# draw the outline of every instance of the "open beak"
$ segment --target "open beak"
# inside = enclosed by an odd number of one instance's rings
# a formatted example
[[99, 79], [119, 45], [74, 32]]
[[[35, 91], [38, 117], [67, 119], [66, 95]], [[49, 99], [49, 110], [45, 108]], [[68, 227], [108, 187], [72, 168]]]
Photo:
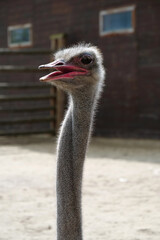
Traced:
[[54, 61], [52, 62], [47, 64], [41, 65], [39, 67], [40, 70], [47, 69], [53, 69], [54, 71], [40, 78], [40, 81], [50, 81], [64, 79], [72, 79], [76, 76], [79, 76], [88, 75], [89, 71], [85, 69], [72, 65], [69, 65], [62, 61]]

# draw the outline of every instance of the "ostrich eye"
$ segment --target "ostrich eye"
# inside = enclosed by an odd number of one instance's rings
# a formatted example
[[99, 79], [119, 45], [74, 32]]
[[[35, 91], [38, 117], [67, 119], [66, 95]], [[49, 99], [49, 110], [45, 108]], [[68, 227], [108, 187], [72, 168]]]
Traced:
[[92, 56], [90, 55], [83, 55], [80, 60], [82, 64], [86, 65], [91, 63], [93, 60]]

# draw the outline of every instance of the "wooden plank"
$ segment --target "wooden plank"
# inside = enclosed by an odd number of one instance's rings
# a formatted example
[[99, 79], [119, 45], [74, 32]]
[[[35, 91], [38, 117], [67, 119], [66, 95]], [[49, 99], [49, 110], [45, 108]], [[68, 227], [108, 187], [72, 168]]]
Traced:
[[[51, 44], [51, 48], [53, 51], [54, 52], [63, 47], [64, 47], [64, 41], [65, 35], [62, 33], [58, 33], [60, 34], [54, 34], [50, 36]], [[50, 102], [50, 106], [56, 106], [55, 109], [50, 111], [50, 116], [54, 116], [56, 114], [57, 117], [59, 113], [59, 111], [57, 111], [57, 89], [54, 87], [53, 86], [50, 90], [50, 94], [55, 94], [56, 96], [56, 98], [55, 99], [51, 99]], [[50, 123], [50, 128], [53, 129], [57, 129], [58, 132], [57, 125], [59, 129], [59, 124], [57, 124], [57, 119], [59, 123], [59, 117], [57, 118], [56, 116], [56, 120]], [[52, 59], [51, 60], [52, 62]]]
[[53, 95], [44, 94], [46, 95], [12, 95], [14, 96], [10, 95], [11, 96], [5, 95], [0, 95], [0, 101], [4, 101], [17, 100], [37, 100], [48, 99], [55, 98], [55, 95], [51, 94]]
[[58, 89], [57, 88], [57, 92], [56, 105], [56, 131], [58, 132], [59, 127], [63, 119], [64, 115], [65, 98], [65, 95], [63, 91]]
[[34, 54], [32, 55], [36, 54], [34, 55], [43, 54], [50, 54], [54, 52], [50, 49], [41, 49], [37, 48], [33, 49], [29, 48], [30, 49], [14, 49], [4, 48], [0, 48], [0, 54], [3, 55], [13, 55], [11, 54], [15, 55], [15, 54], [19, 55], [23, 54], [24, 55], [30, 55]]
[[[50, 101], [50, 108], [51, 106], [50, 115], [51, 117], [56, 115], [56, 97], [55, 98], [51, 98]], [[56, 90], [55, 87], [51, 87], [50, 90], [50, 94], [56, 96]], [[54, 121], [50, 123], [50, 129], [55, 129], [55, 125], [56, 119], [54, 119]]]
[[[59, 127], [63, 119], [64, 115], [65, 98], [65, 94], [64, 91], [63, 91], [59, 89], [57, 89], [57, 102], [56, 117], [57, 115], [56, 122], [56, 131], [58, 132]], [[65, 42], [64, 36], [63, 38], [59, 38], [58, 41], [58, 49], [61, 49], [63, 46], [64, 48]]]
[[38, 72], [38, 67], [24, 66], [20, 66], [6, 65], [1, 65], [0, 68], [0, 72]]
[[12, 112], [10, 113], [17, 112], [28, 112], [43, 111], [48, 111], [53, 110], [56, 108], [53, 106], [47, 106], [45, 107], [39, 107], [25, 108], [5, 108], [5, 109], [1, 107], [0, 108], [0, 112], [10, 112], [8, 113]]
[[21, 82], [14, 83], [0, 82], [0, 88], [46, 88], [50, 89], [51, 86], [44, 83], [35, 83], [31, 82], [27, 83], [19, 83]]
[[35, 130], [31, 131], [0, 131], [0, 136], [11, 136], [24, 135], [39, 134], [50, 134], [55, 135], [55, 131], [53, 130], [44, 130], [38, 131]]
[[52, 117], [48, 116], [50, 117], [42, 117], [34, 118], [30, 118], [26, 119], [28, 118], [22, 119], [23, 118], [19, 119], [21, 118], [13, 119], [7, 119], [1, 120], [0, 118], [0, 124], [12, 124], [23, 123], [27, 123], [42, 122], [47, 122], [47, 121], [49, 122], [54, 120], [55, 118], [56, 117]]
[[[51, 124], [51, 128], [55, 128], [56, 130], [56, 132], [58, 132], [60, 124], [62, 121], [64, 113], [64, 108], [65, 96], [63, 91], [58, 89], [53, 88], [52, 90], [51, 88], [51, 93], [55, 93], [56, 95], [56, 101], [51, 100], [51, 105], [55, 105], [56, 107], [56, 121], [52, 123]], [[57, 51], [59, 49], [63, 48], [65, 45], [65, 34], [61, 33], [59, 34], [54, 34], [50, 36], [51, 43], [51, 47], [53, 51]], [[51, 111], [50, 114], [51, 116], [54, 115], [54, 111]]]

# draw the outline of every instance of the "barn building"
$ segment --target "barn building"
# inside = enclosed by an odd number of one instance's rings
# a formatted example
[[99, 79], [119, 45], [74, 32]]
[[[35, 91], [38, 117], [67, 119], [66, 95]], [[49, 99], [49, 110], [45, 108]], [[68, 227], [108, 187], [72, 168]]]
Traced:
[[99, 103], [99, 108], [96, 121], [96, 127], [95, 134], [101, 136], [145, 137], [160, 137], [160, 0], [101, 0], [97, 1], [49, 0], [5, 0], [7, 1], [0, 1], [0, 85], [1, 89], [0, 98], [0, 134], [32, 133], [41, 132], [49, 132], [54, 128], [56, 116], [54, 93], [55, 90], [47, 86], [38, 83], [38, 78], [43, 74], [36, 71], [37, 66], [50, 61], [51, 56], [49, 50], [60, 41], [64, 41], [67, 46], [80, 41], [90, 42], [99, 46], [104, 55], [104, 62], [107, 73], [106, 84], [101, 101]]

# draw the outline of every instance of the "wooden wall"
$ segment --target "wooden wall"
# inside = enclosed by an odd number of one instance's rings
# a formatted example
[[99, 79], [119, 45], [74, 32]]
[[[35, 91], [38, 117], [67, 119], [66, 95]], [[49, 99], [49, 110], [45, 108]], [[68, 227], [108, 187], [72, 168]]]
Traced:
[[[76, 42], [81, 41], [92, 42], [100, 47], [104, 55], [104, 63], [107, 70], [106, 86], [104, 90], [102, 98], [99, 104], [99, 109], [96, 121], [96, 135], [107, 136], [154, 137], [160, 136], [160, 75], [160, 33], [159, 29], [160, 23], [160, 1], [158, 0], [101, 0], [97, 1], [89, 0], [83, 0], [79, 1], [71, 0], [33, 0], [26, 1], [22, 0], [8, 1], [0, 1], [0, 47], [7, 47], [7, 26], [28, 23], [32, 23], [33, 29], [33, 48], [50, 48], [50, 42], [49, 35], [63, 32], [67, 34], [67, 41], [69, 45]], [[129, 5], [136, 5], [135, 16], [136, 26], [135, 33], [131, 34], [99, 37], [99, 11], [114, 7], [126, 6]], [[36, 64], [43, 63], [44, 59], [37, 59]], [[27, 81], [25, 75], [23, 81]], [[14, 61], [18, 61], [15, 56]]]

